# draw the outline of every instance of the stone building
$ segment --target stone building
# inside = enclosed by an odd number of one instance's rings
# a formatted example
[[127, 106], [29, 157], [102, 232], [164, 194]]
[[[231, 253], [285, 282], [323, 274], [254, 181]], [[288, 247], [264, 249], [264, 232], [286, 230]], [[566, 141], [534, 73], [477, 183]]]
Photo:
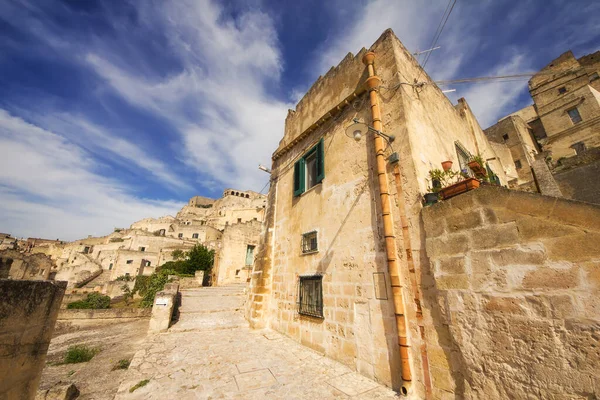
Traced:
[[[364, 375], [400, 390], [410, 390], [411, 374], [423, 376], [420, 361], [424, 342], [422, 326], [432, 323], [429, 315], [421, 311], [416, 271], [426, 262], [419, 214], [423, 196], [431, 184], [428, 180], [429, 171], [449, 159], [460, 169], [466, 169], [471, 154], [479, 154], [486, 159], [503, 184], [507, 184], [505, 169], [464, 99], [454, 106], [425, 73], [389, 29], [373, 45], [369, 54], [364, 48], [355, 56], [349, 53], [340, 64], [318, 79], [286, 119], [284, 136], [273, 156], [272, 179], [262, 246], [253, 271], [248, 316], [253, 326], [269, 326], [328, 356], [355, 368]], [[385, 133], [402, 139], [384, 145], [381, 137], [370, 134], [358, 142], [346, 135], [346, 129], [356, 119], [374, 125], [381, 124]], [[379, 103], [382, 117], [371, 113]], [[397, 262], [402, 262], [406, 273], [399, 274]], [[374, 146], [381, 146], [376, 160]], [[420, 322], [406, 325], [407, 318]], [[419, 76], [423, 84], [414, 83]]]
[[173, 260], [172, 254], [174, 250], [188, 250], [199, 242], [217, 251], [217, 260], [222, 260], [222, 268], [215, 268], [215, 271], [221, 271], [227, 278], [213, 274], [214, 282], [226, 283], [245, 282], [248, 276], [248, 270], [246, 253], [249, 246], [257, 246], [267, 197], [256, 192], [226, 189], [222, 198], [215, 200], [199, 196], [193, 197], [178, 213], [176, 217], [170, 216], [155, 218], [148, 218], [135, 222], [127, 229], [117, 229], [111, 234], [101, 237], [91, 237], [67, 243], [53, 241], [31, 242], [26, 251], [47, 254], [57, 263], [50, 273], [50, 278], [67, 281], [69, 290], [84, 286], [89, 289], [106, 292], [110, 287], [109, 283], [123, 276], [151, 275], [156, 267]]
[[[496, 124], [485, 130], [486, 135], [494, 142], [508, 145], [511, 151], [518, 178], [509, 182], [510, 187], [531, 191], [541, 191], [533, 168], [536, 160], [545, 159], [552, 169], [560, 168], [553, 173], [565, 172], [564, 165], [577, 166], [594, 163], [600, 158], [585, 154], [591, 149], [600, 147], [600, 51], [576, 59], [571, 51], [567, 51], [538, 72], [529, 80], [529, 91], [534, 104], [517, 111], [502, 119]], [[564, 195], [576, 199], [597, 203], [596, 194], [580, 193], [587, 191], [589, 185], [597, 185], [599, 181], [592, 178], [599, 167], [593, 166], [579, 172], [573, 171], [565, 176], [555, 176]], [[540, 177], [546, 173], [542, 164], [538, 163]], [[576, 161], [565, 161], [573, 157], [577, 157]], [[585, 175], [585, 182], [578, 182]]]
[[[505, 336], [517, 341], [518, 330], [502, 337], [500, 326], [505, 326], [504, 312], [522, 312], [519, 324], [525, 330], [528, 320], [527, 290], [550, 290], [561, 285], [561, 266], [572, 268], [573, 279], [567, 288], [580, 306], [595, 297], [584, 292], [584, 274], [593, 274], [599, 255], [592, 244], [596, 233], [585, 234], [589, 221], [572, 219], [564, 210], [572, 206], [568, 201], [539, 196], [526, 200], [515, 199], [504, 209], [512, 193], [506, 190], [473, 200], [472, 192], [447, 203], [434, 205], [438, 218], [423, 213], [423, 196], [429, 189], [428, 172], [449, 159], [462, 170], [471, 155], [482, 155], [504, 186], [519, 176], [514, 169], [511, 148], [488, 140], [464, 99], [454, 106], [427, 75], [390, 29], [369, 48], [346, 56], [340, 64], [318, 79], [286, 118], [284, 135], [273, 155], [271, 184], [260, 246], [253, 269], [246, 312], [252, 327], [268, 326], [325, 355], [350, 366], [362, 374], [416, 398], [542, 398], [573, 389], [575, 384], [564, 378], [553, 388], [544, 387], [544, 371], [535, 372], [536, 384], [519, 382], [519, 376], [531, 376], [532, 360], [544, 358], [546, 346], [554, 346], [553, 335], [537, 340], [535, 335], [522, 332], [525, 344], [503, 342]], [[584, 380], [576, 393], [594, 394], [592, 365], [586, 362], [581, 373], [569, 367], [567, 373]], [[587, 270], [571, 265], [570, 247], [581, 237], [585, 243], [581, 258], [592, 263]], [[590, 307], [576, 315], [583, 331], [589, 332], [599, 320], [598, 312]], [[398, 139], [390, 143], [370, 129], [357, 136], [351, 127], [355, 118]], [[598, 228], [600, 209], [582, 205], [577, 216], [587, 211]], [[571, 238], [562, 240], [558, 227], [562, 222], [574, 225]], [[552, 308], [553, 295], [541, 298], [540, 313]], [[518, 358], [522, 346], [532, 348], [523, 368]], [[468, 328], [479, 322], [479, 316], [489, 322], [474, 332]], [[483, 373], [477, 363], [497, 372], [493, 377]], [[481, 206], [489, 197], [499, 202], [493, 207]], [[599, 360], [590, 347], [582, 357]], [[549, 226], [535, 219], [554, 215]], [[518, 298], [514, 311], [509, 311], [512, 294]], [[538, 332], [547, 335], [547, 316]], [[509, 291], [508, 299], [500, 299], [497, 291]], [[509, 345], [511, 360], [500, 357]], [[518, 244], [527, 231], [526, 249]], [[586, 333], [576, 333], [572, 340], [582, 340]], [[512, 265], [517, 273], [506, 275]], [[473, 192], [489, 193], [490, 187]], [[485, 359], [497, 354], [492, 364]], [[485, 336], [486, 329], [497, 336]], [[590, 287], [596, 294], [599, 285]]]
[[54, 267], [54, 263], [48, 256], [41, 254], [27, 254], [21, 253], [15, 250], [5, 250], [0, 250], [0, 279], [27, 280], [48, 280]]

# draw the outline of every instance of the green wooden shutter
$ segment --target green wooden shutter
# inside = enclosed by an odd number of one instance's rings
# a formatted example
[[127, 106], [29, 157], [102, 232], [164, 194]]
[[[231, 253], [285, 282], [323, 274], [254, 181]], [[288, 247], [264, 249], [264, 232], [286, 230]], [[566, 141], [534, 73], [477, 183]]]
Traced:
[[295, 164], [294, 167], [294, 196], [299, 196], [304, 192], [305, 188], [305, 167], [304, 158], [300, 158]]
[[324, 178], [325, 174], [324, 167], [324, 146], [323, 139], [321, 139], [318, 143], [316, 147], [318, 148], [316, 149], [317, 155], [317, 183], [321, 182]]

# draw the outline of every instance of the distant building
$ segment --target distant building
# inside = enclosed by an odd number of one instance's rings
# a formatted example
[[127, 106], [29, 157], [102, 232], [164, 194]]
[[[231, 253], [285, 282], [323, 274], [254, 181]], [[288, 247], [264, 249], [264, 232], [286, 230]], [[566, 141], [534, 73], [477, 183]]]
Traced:
[[[576, 59], [571, 51], [567, 51], [538, 72], [529, 80], [529, 91], [534, 103], [503, 118], [496, 124], [484, 130], [491, 141], [507, 145], [514, 159], [514, 166], [518, 177], [509, 181], [509, 185], [523, 190], [540, 191], [539, 182], [543, 179], [536, 179], [534, 165], [536, 160], [545, 160], [551, 168], [564, 196], [591, 202], [599, 202], [598, 193], [589, 190], [589, 185], [598, 186], [600, 179], [592, 180], [598, 176], [599, 166], [589, 165], [600, 160], [590, 149], [600, 148], [600, 51]], [[587, 165], [585, 173], [565, 172], [565, 165], [581, 167], [583, 163]], [[537, 163], [538, 175], [546, 174], [542, 164]], [[573, 161], [565, 161], [573, 157], [578, 157]], [[586, 182], [578, 182], [583, 178]]]

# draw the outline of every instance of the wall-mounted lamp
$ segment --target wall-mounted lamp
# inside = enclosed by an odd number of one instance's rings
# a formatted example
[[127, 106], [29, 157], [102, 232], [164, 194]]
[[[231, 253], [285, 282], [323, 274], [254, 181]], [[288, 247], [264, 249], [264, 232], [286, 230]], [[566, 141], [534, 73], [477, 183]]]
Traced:
[[357, 141], [357, 142], [361, 140], [362, 136], [366, 134], [369, 130], [387, 139], [389, 142], [393, 142], [395, 140], [395, 136], [386, 134], [366, 124], [361, 122], [356, 118], [352, 120], [354, 123], [346, 128], [345, 134], [350, 138], [352, 138]]
[[259, 164], [258, 169], [268, 173], [270, 174], [271, 172], [271, 170], [261, 164]]

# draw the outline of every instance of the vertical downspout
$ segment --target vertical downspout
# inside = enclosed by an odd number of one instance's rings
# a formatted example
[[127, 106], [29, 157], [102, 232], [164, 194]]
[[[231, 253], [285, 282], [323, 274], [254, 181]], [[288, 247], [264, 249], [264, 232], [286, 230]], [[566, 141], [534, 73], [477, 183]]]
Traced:
[[[407, 394], [412, 377], [409, 356], [409, 347], [407, 335], [407, 324], [405, 308], [403, 297], [403, 290], [400, 279], [400, 271], [397, 259], [397, 252], [395, 236], [393, 230], [393, 223], [390, 211], [390, 205], [387, 176], [386, 172], [385, 145], [383, 138], [379, 135], [375, 135], [374, 139], [380, 196], [388, 269], [390, 275], [398, 336], [398, 343], [400, 348], [401, 368], [401, 374], [403, 382], [402, 389], [403, 394]], [[363, 63], [367, 66], [369, 77], [366, 82], [368, 87], [373, 127], [379, 131], [383, 130], [377, 92], [377, 87], [380, 86], [381, 80], [375, 73], [373, 64], [375, 56], [375, 52], [367, 52], [363, 58]]]

